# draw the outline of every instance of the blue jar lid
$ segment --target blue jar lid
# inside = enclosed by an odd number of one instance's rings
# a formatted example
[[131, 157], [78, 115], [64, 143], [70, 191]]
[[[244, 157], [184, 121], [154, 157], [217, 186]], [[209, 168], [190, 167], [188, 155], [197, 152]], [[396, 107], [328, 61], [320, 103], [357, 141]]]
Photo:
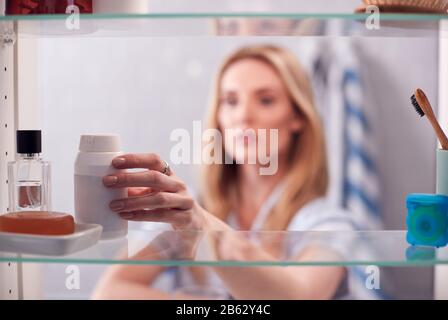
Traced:
[[431, 204], [443, 204], [448, 205], [448, 196], [439, 194], [409, 194], [406, 198], [406, 202], [410, 203]]

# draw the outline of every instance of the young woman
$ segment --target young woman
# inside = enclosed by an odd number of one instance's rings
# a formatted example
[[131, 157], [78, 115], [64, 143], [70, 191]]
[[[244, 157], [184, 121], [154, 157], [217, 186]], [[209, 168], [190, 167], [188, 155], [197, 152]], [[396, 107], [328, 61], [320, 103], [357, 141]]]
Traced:
[[[233, 164], [211, 164], [205, 166], [200, 204], [189, 194], [185, 185], [156, 154], [128, 154], [113, 160], [113, 165], [118, 169], [147, 168], [145, 172], [127, 173], [104, 177], [104, 183], [107, 188], [129, 187], [129, 198], [112, 201], [110, 207], [124, 219], [131, 221], [153, 221], [170, 223], [175, 230], [224, 231], [220, 239], [210, 240], [219, 260], [275, 261], [280, 259], [280, 249], [268, 245], [255, 245], [236, 235], [231, 230], [270, 230], [281, 231], [354, 230], [349, 213], [330, 206], [325, 199], [328, 183], [328, 172], [323, 129], [313, 101], [312, 88], [305, 72], [292, 53], [282, 48], [268, 45], [242, 47], [227, 58], [219, 69], [209, 116], [209, 127], [219, 130], [223, 137], [222, 158], [230, 157]], [[269, 267], [214, 267], [208, 271], [193, 269], [184, 270], [176, 277], [178, 286], [200, 281], [222, 284], [234, 299], [327, 299], [336, 297], [347, 280], [347, 271], [344, 267], [292, 266], [287, 268]], [[170, 297], [150, 286], [162, 271], [163, 267], [145, 266], [115, 266], [108, 271], [94, 294], [95, 298], [137, 298], [146, 299]], [[298, 261], [316, 260], [333, 253], [326, 246], [309, 244], [289, 257]], [[260, 170], [268, 165], [257, 160], [253, 165], [248, 163], [248, 155], [258, 153], [261, 146], [271, 159], [277, 159], [275, 173], [266, 175], [260, 174]], [[275, 146], [259, 144], [261, 137], [241, 134], [247, 130], [257, 133], [259, 129], [278, 130], [278, 142]], [[135, 258], [154, 254], [150, 245]], [[184, 243], [191, 243], [192, 255], [196, 249], [194, 239]], [[192, 277], [185, 276], [190, 271]]]

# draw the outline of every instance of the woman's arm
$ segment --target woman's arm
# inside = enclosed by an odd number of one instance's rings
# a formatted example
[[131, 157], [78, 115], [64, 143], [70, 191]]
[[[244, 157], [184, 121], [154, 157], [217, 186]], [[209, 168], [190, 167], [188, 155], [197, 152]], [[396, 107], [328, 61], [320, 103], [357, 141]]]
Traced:
[[144, 300], [153, 299], [168, 299], [167, 295], [152, 289], [148, 286], [165, 270], [165, 267], [154, 265], [132, 265], [133, 262], [137, 263], [140, 261], [150, 260], [155, 261], [162, 259], [160, 247], [160, 243], [165, 243], [166, 233], [163, 233], [157, 237], [148, 245], [131, 258], [124, 257], [123, 260], [128, 260], [130, 264], [122, 265], [115, 265], [108, 268], [96, 287], [91, 299], [101, 300], [120, 299]]
[[[159, 275], [163, 273], [167, 268], [157, 265], [157, 261], [178, 260], [188, 260], [194, 258], [195, 248], [201, 234], [197, 232], [179, 232], [167, 231], [161, 233], [144, 248], [132, 257], [122, 257], [121, 260], [127, 260], [126, 264], [109, 267], [98, 284], [92, 297], [94, 299], [170, 299], [169, 295], [160, 291], [156, 290], [150, 288], [150, 284], [154, 282]], [[155, 264], [151, 264], [144, 265], [145, 260], [147, 262], [155, 262]]]
[[267, 267], [245, 268], [222, 268], [215, 270], [223, 281], [233, 297], [237, 299], [252, 300], [324, 300], [331, 299], [334, 295], [345, 274], [345, 269], [341, 267], [313, 267], [306, 266], [302, 267]]
[[[276, 299], [290, 299], [294, 300], [311, 299], [328, 299], [332, 298], [345, 275], [345, 269], [341, 267], [318, 267], [312, 266], [290, 267], [282, 267], [215, 267], [214, 271], [218, 274], [233, 297], [237, 299], [251, 299], [255, 300]], [[169, 294], [150, 288], [150, 284], [165, 268], [158, 266], [117, 265], [110, 268], [100, 282], [93, 295], [93, 299], [171, 299]], [[239, 245], [234, 248], [231, 253], [221, 253], [218, 259], [238, 260], [247, 262], [254, 261], [276, 261], [271, 255], [259, 247], [238, 239]], [[299, 261], [314, 261], [333, 253], [320, 247], [309, 247], [303, 251], [297, 259]], [[191, 299], [192, 297], [186, 296], [177, 298]]]
[[[267, 266], [265, 267], [214, 267], [215, 271], [225, 284], [227, 288], [236, 299], [252, 299], [256, 300], [271, 299], [299, 300], [306, 299], [332, 299], [347, 272], [344, 267], [298, 266]], [[269, 261], [278, 262], [279, 260], [275, 258], [264, 249], [236, 235], [230, 234], [219, 242], [223, 244], [217, 247], [217, 258], [224, 260], [251, 262]], [[339, 258], [334, 252], [321, 246], [308, 246], [294, 260], [300, 262], [320, 261]]]
[[[121, 156], [113, 161], [113, 165], [118, 169], [145, 168], [149, 171], [134, 173], [120, 173], [114, 176], [108, 176], [103, 179], [105, 186], [112, 188], [147, 188], [147, 192], [142, 192], [141, 196], [115, 200], [111, 204], [111, 209], [120, 214], [122, 218], [132, 221], [149, 221], [170, 223], [176, 231], [227, 231], [220, 234], [228, 237], [228, 243], [240, 244], [241, 248], [233, 247], [226, 251], [216, 251], [217, 259], [226, 260], [234, 260], [233, 256], [244, 261], [262, 261], [267, 259], [276, 260], [266, 250], [247, 241], [241, 241], [236, 233], [227, 225], [209, 213], [195, 202], [193, 198], [188, 194], [185, 184], [171, 172], [167, 175], [162, 173], [166, 170], [164, 163], [157, 155], [151, 154], [136, 155], [132, 154]], [[345, 273], [345, 269], [338, 267], [244, 267], [216, 267], [215, 270], [222, 279], [235, 298], [254, 299], [320, 299], [331, 298], [334, 294]], [[130, 272], [126, 267], [120, 272], [116, 271], [115, 279], [133, 284], [137, 283], [147, 286], [155, 270]], [[322, 254], [329, 254], [326, 250], [314, 248], [308, 248], [298, 259], [302, 261], [318, 259]], [[193, 254], [197, 242], [192, 241], [190, 248]], [[127, 273], [142, 273], [143, 275], [128, 276]]]
[[[345, 275], [345, 269], [341, 267], [291, 266], [272, 266], [268, 267], [213, 267], [233, 297], [237, 299], [252, 299], [256, 300], [273, 299], [291, 299], [295, 300], [310, 299], [328, 299], [332, 298]], [[111, 267], [101, 281], [93, 297], [95, 299], [169, 299], [171, 295], [150, 288], [150, 285], [164, 269], [162, 266], [120, 265]], [[254, 244], [236, 232], [229, 231], [216, 233], [212, 232], [206, 234], [206, 239], [211, 247], [215, 259], [219, 261], [264, 262], [279, 262], [276, 258], [259, 245]], [[194, 259], [197, 243], [202, 232], [164, 232], [130, 260], [138, 261], [149, 260]], [[329, 249], [319, 246], [309, 245], [294, 260], [303, 262], [318, 261], [336, 261], [340, 257]], [[184, 296], [187, 300], [193, 297]]]

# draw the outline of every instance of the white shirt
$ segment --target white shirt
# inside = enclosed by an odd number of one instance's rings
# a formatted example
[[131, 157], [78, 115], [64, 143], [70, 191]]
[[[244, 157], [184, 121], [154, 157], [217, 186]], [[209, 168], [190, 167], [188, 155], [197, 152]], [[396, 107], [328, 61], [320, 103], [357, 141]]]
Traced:
[[[318, 198], [308, 203], [297, 212], [287, 227], [286, 231], [346, 231], [353, 230], [357, 228], [355, 221], [350, 212], [340, 209], [330, 205], [326, 198]], [[273, 190], [268, 198], [263, 204], [256, 216], [251, 228], [252, 231], [261, 230], [270, 212], [280, 199], [284, 186], [282, 183]], [[240, 229], [235, 214], [231, 213], [229, 216], [228, 224], [235, 229]]]

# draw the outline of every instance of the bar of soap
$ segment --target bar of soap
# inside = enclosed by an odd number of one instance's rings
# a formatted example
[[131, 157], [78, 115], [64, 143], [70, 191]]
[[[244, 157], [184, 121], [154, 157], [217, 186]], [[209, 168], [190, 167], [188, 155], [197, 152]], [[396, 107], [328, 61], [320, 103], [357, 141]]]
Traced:
[[21, 212], [11, 213], [0, 216], [0, 232], [4, 232], [39, 235], [66, 235], [73, 234], [75, 230], [75, 224], [73, 216], [63, 213], [44, 211], [25, 211]]

